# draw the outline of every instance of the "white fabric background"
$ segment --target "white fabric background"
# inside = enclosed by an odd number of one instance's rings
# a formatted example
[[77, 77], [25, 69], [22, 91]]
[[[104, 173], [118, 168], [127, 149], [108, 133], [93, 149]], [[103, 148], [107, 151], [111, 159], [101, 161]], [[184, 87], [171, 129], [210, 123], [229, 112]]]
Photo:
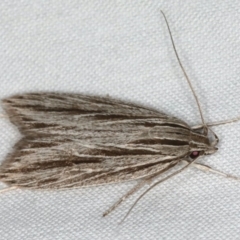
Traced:
[[[216, 121], [240, 116], [240, 56], [240, 2], [236, 0], [213, 1], [199, 0], [174, 1], [148, 0], [137, 1], [125, 0], [86, 1], [74, 0], [45, 1], [41, 0], [5, 0], [0, 2], [0, 98], [31, 91], [62, 91], [101, 95], [106, 95], [142, 104], [178, 117], [193, 125], [200, 123], [198, 110], [174, 55], [165, 23], [160, 13], [161, 8], [167, 15], [179, 54], [196, 90], [202, 105], [206, 121]], [[136, 183], [133, 182], [61, 192], [35, 192], [18, 190], [0, 195], [0, 240], [85, 239], [240, 239], [240, 182], [190, 168], [181, 174], [158, 186], [146, 195], [134, 209], [130, 216], [122, 225], [118, 224], [138, 195], [133, 196], [107, 218], [101, 218], [102, 213]], [[216, 154], [199, 160], [228, 173], [240, 175], [240, 123], [213, 128], [220, 138], [219, 150]], [[1, 162], [19, 137], [18, 130], [2, 117], [0, 121], [0, 156]]]

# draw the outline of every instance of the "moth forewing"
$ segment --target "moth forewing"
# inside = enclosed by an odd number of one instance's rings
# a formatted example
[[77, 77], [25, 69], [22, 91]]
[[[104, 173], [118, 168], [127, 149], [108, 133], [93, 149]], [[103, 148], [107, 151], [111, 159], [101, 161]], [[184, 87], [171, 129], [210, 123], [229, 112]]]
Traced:
[[[33, 93], [13, 97], [3, 100], [3, 105], [12, 123], [19, 127], [23, 137], [16, 145], [13, 152], [7, 158], [0, 168], [0, 179], [11, 186], [33, 188], [67, 188], [96, 185], [126, 181], [146, 177], [176, 164], [189, 154], [191, 140], [192, 132], [189, 126], [181, 120], [156, 111], [108, 98], [102, 98], [77, 94], [49, 93]], [[71, 121], [74, 117], [75, 122]]]

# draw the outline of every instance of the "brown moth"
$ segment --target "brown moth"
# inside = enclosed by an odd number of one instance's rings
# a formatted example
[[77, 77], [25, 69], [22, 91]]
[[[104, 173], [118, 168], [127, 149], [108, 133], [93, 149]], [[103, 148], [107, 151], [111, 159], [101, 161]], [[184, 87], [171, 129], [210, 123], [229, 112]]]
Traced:
[[[214, 170], [209, 167], [195, 162], [198, 157], [214, 153], [217, 149], [218, 138], [209, 127], [239, 120], [237, 119], [218, 123], [206, 124], [204, 120], [199, 102], [186, 73], [179, 59], [165, 15], [163, 14], [167, 24], [173, 47], [180, 65], [196, 99], [202, 120], [202, 125], [197, 127], [191, 127], [182, 120], [154, 110], [110, 98], [106, 98], [79, 94], [55, 93], [30, 93], [11, 97], [3, 100], [2, 104], [12, 123], [17, 126], [22, 135], [22, 139], [15, 145], [13, 152], [9, 154], [0, 167], [0, 180], [9, 186], [6, 190], [18, 188], [24, 189], [65, 189], [81, 187], [86, 187], [132, 180], [141, 179], [139, 183], [108, 210], [104, 213], [104, 217], [118, 206], [125, 199], [139, 189], [146, 183], [182, 162], [186, 163], [184, 167], [152, 185], [147, 191], [156, 185], [178, 173], [192, 164], [200, 169], [218, 173], [228, 177], [237, 178]], [[143, 196], [143, 193], [135, 203]]]

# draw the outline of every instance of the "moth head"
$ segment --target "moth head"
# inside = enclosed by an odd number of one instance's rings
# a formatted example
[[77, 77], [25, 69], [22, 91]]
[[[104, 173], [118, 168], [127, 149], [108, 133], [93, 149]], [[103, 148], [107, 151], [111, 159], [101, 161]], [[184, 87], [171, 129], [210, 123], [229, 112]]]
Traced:
[[218, 149], [218, 148], [214, 146], [212, 147], [211, 147], [204, 151], [204, 155], [209, 155], [215, 153]]
[[214, 153], [219, 149], [215, 146], [218, 144], [219, 140], [216, 134], [209, 128], [205, 128], [203, 129], [193, 130], [192, 134], [191, 135], [191, 139], [190, 146], [191, 150], [190, 151], [189, 158], [194, 159], [198, 158], [200, 156], [205, 155], [209, 155]]
[[191, 159], [195, 159], [201, 156], [205, 155], [209, 155], [215, 153], [218, 149], [218, 148], [214, 146], [215, 147], [209, 146], [211, 147], [203, 149], [199, 150], [201, 149], [198, 150], [194, 150], [190, 152], [189, 157]]

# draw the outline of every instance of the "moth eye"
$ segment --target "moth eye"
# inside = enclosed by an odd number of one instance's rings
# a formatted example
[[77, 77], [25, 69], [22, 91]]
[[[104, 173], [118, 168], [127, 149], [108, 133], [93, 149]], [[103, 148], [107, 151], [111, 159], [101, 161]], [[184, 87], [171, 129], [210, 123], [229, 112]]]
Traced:
[[199, 156], [200, 152], [198, 151], [194, 151], [190, 154], [190, 158], [193, 159], [197, 158]]

